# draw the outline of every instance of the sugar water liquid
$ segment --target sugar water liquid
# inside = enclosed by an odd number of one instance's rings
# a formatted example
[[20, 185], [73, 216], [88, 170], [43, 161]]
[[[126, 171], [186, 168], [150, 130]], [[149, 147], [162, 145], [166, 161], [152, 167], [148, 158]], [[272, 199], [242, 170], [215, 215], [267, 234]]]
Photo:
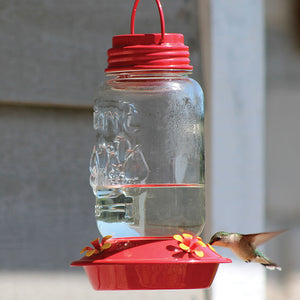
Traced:
[[140, 236], [168, 236], [176, 234], [184, 233], [200, 234], [203, 228], [205, 221], [205, 193], [203, 184], [155, 184], [151, 185], [124, 185], [107, 187], [97, 187], [95, 213], [98, 229], [102, 236], [111, 235], [115, 237]]

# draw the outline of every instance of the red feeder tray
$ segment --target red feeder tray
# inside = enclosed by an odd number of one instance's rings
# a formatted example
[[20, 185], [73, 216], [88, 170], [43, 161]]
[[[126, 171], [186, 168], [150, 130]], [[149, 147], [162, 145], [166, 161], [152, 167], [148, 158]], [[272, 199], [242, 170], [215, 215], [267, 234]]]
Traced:
[[133, 290], [156, 289], [195, 289], [208, 288], [212, 283], [220, 263], [231, 263], [230, 259], [224, 258], [215, 252], [210, 246], [203, 243], [194, 238], [186, 243], [187, 247], [180, 247], [180, 242], [172, 237], [133, 237], [129, 238], [113, 238], [109, 240], [111, 246], [99, 254], [88, 257], [84, 257], [77, 261], [72, 262], [71, 266], [83, 266], [92, 285], [95, 290]]

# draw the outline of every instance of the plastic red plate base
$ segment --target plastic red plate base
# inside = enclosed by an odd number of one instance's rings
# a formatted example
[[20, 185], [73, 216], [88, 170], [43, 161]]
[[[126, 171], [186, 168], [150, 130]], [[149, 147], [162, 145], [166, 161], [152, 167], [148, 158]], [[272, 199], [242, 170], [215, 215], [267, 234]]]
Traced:
[[197, 250], [203, 251], [203, 257], [199, 257], [194, 253], [189, 253], [179, 248], [178, 242], [171, 237], [141, 237], [137, 238], [116, 238], [108, 240], [112, 246], [108, 249], [104, 250], [100, 255], [94, 255], [90, 257], [84, 257], [77, 261], [72, 262], [71, 266], [83, 266], [92, 285], [95, 290], [133, 290], [156, 289], [197, 289], [208, 288], [212, 283], [220, 263], [231, 263], [230, 259], [221, 256], [207, 246], [198, 247]]

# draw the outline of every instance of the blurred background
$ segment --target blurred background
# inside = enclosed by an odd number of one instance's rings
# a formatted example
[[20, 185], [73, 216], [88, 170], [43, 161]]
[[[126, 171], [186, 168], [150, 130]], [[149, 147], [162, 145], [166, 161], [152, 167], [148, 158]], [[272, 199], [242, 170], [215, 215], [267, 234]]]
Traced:
[[265, 158], [266, 162], [266, 223], [267, 229], [280, 228], [289, 228], [289, 232], [278, 239], [273, 241], [271, 245], [266, 245], [269, 256], [274, 257], [281, 263], [285, 271], [274, 273], [268, 273], [268, 284], [269, 299], [298, 299], [300, 290], [300, 261], [299, 257], [300, 241], [300, 202], [298, 188], [298, 183], [300, 176], [300, 161], [299, 157], [300, 149], [300, 120], [299, 116], [300, 108], [300, 0], [266, 0], [265, 5], [266, 27], [265, 39], [266, 47], [266, 150]]
[[[92, 290], [82, 269], [69, 267], [70, 262], [79, 257], [79, 251], [98, 235], [94, 215], [94, 197], [89, 184], [89, 159], [95, 139], [92, 123], [92, 113], [93, 99], [98, 85], [105, 80], [106, 52], [111, 46], [111, 36], [129, 33], [129, 23], [133, 1], [126, 0], [28, 0], [0, 0], [0, 299], [95, 299], [101, 296]], [[265, 50], [266, 72], [265, 133], [266, 231], [289, 227], [289, 231], [266, 247], [266, 251], [271, 258], [282, 265], [283, 272], [268, 272], [267, 289], [267, 299], [299, 299], [300, 273], [300, 203], [298, 194], [300, 174], [300, 0], [265, 0]], [[167, 32], [179, 32], [184, 34], [186, 44], [190, 46], [191, 60], [194, 70], [192, 77], [203, 85], [198, 7], [200, 0], [163, 0], [162, 4], [164, 9]], [[160, 32], [155, 1], [141, 1], [136, 18], [136, 33]], [[195, 292], [190, 291], [177, 293], [178, 299], [199, 299]], [[143, 292], [130, 293], [130, 299], [148, 298]]]

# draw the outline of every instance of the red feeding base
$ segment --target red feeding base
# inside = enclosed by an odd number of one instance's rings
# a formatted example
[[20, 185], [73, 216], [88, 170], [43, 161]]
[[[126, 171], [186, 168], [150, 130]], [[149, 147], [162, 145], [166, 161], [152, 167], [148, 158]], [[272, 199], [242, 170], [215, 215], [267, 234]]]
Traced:
[[108, 241], [112, 245], [99, 254], [93, 255], [89, 257], [84, 257], [77, 261], [72, 262], [71, 266], [83, 266], [92, 285], [95, 290], [132, 290], [155, 289], [195, 289], [208, 288], [212, 283], [220, 263], [228, 263], [232, 261], [228, 258], [224, 258], [218, 254], [208, 245], [194, 238], [188, 241], [185, 239], [181, 242], [171, 237], [140, 237], [136, 238], [113, 238]]

